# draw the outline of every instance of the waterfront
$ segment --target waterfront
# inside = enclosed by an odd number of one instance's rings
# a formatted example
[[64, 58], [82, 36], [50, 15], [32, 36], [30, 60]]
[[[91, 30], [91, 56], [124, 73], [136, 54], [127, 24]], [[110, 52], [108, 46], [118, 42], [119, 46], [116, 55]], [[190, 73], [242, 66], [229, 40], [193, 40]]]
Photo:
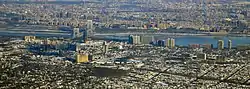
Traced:
[[224, 42], [225, 47], [227, 47], [228, 43], [227, 45], [228, 40], [232, 40], [232, 46], [235, 47], [238, 45], [250, 44], [250, 37], [236, 37], [220, 36], [183, 36], [181, 37], [176, 37], [175, 40], [176, 38], [176, 43], [177, 45], [188, 46], [190, 44], [213, 44], [215, 48], [216, 46], [217, 48], [217, 44], [218, 40], [223, 40]]
[[[178, 36], [168, 35], [162, 36], [163, 35], [159, 36], [154, 36], [155, 39], [153, 40], [164, 40], [168, 38], [174, 38], [175, 40], [175, 44], [181, 46], [188, 46], [190, 44], [213, 44], [213, 45], [216, 49], [218, 40], [223, 40], [224, 42], [224, 46], [227, 47], [228, 43], [227, 45], [228, 40], [231, 40], [232, 42], [232, 47], [237, 47], [235, 46], [241, 45], [250, 44], [250, 37], [246, 37], [242, 36], [243, 37], [234, 36], [236, 37], [232, 36]], [[125, 39], [128, 40], [128, 36], [104, 36], [104, 38], [110, 39], [108, 38], [116, 39], [114, 38], [119, 39], [117, 38], [121, 39]], [[152, 35], [148, 35], [146, 36], [150, 36]]]
[[[187, 46], [190, 44], [213, 44], [213, 45], [216, 49], [217, 45], [217, 41], [220, 40], [224, 40], [224, 44], [226, 48], [227, 46], [227, 42], [228, 40], [232, 40], [232, 46], [235, 47], [238, 45], [249, 44], [250, 44], [250, 36], [246, 35], [228, 34], [229, 35], [220, 36], [204, 34], [200, 33], [201, 34], [195, 33], [177, 33], [154, 31], [141, 31], [133, 32], [129, 31], [127, 32], [123, 32], [123, 30], [109, 30], [105, 29], [105, 31], [97, 30], [93, 37], [98, 39], [105, 40], [122, 41], [126, 41], [128, 40], [128, 36], [132, 34], [132, 35], [149, 36], [154, 36], [155, 39], [153, 40], [164, 40], [168, 38], [174, 38], [176, 42], [175, 43], [176, 45], [183, 46]], [[7, 29], [1, 28], [0, 31], [0, 36], [21, 36], [32, 35], [40, 37], [45, 37], [43, 36], [50, 37], [58, 37], [71, 38], [71, 29], [63, 30], [64, 29], [55, 30], [49, 29], [53, 27], [48, 26], [32, 25], [31, 26], [27, 26], [11, 27], [5, 28]], [[110, 32], [114, 32], [115, 33], [110, 33]]]
[[[240, 36], [189, 36], [183, 35], [185, 36], [171, 35], [160, 35], [156, 36], [152, 35], [142, 35], [145, 36], [154, 36], [155, 39], [153, 40], [164, 40], [168, 38], [174, 38], [176, 42], [175, 43], [176, 45], [183, 46], [188, 46], [190, 44], [213, 44], [214, 47], [217, 47], [217, 41], [220, 40], [224, 40], [224, 44], [226, 48], [227, 46], [227, 42], [228, 40], [232, 40], [232, 46], [235, 47], [238, 45], [250, 44], [250, 37]], [[60, 33], [57, 34], [53, 33], [35, 33], [36, 34], [28, 33], [7, 33], [1, 32], [0, 35], [3, 36], [20, 36], [31, 35], [31, 34], [36, 36], [57, 37], [63, 37], [70, 38], [70, 34]], [[128, 39], [128, 35], [124, 36], [126, 35], [118, 36], [120, 35], [95, 35], [94, 38], [100, 38], [104, 40], [116, 40], [127, 41]]]
[[[232, 40], [232, 46], [235, 47], [238, 45], [250, 44], [250, 37], [241, 37], [225, 36], [173, 36], [175, 37], [171, 37], [175, 39], [175, 41], [176, 45], [183, 46], [188, 46], [190, 44], [213, 44], [214, 47], [217, 47], [217, 44], [218, 40], [223, 40], [224, 42], [224, 46], [227, 47], [228, 43], [227, 45], [228, 40]], [[156, 39], [166, 39], [170, 36], [165, 36], [163, 37], [156, 37]]]

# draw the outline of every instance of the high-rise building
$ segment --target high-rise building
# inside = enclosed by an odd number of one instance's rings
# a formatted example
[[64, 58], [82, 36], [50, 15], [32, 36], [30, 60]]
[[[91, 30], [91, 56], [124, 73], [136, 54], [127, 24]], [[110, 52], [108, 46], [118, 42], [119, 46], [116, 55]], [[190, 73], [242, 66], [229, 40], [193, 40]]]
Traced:
[[228, 49], [231, 49], [232, 47], [232, 41], [230, 40], [228, 40]]
[[175, 39], [172, 38], [171, 41], [171, 48], [174, 48], [175, 46]]
[[164, 40], [162, 40], [161, 46], [164, 46], [162, 47], [166, 46], [166, 41]]
[[129, 35], [128, 39], [128, 43], [131, 44], [133, 44], [133, 35]]
[[217, 44], [218, 46], [219, 51], [220, 50], [224, 49], [224, 41], [223, 40], [219, 40]]
[[156, 46], [161, 46], [161, 40], [157, 40], [156, 42]]
[[86, 29], [84, 31], [83, 29], [82, 39], [83, 43], [87, 43], [88, 33]]
[[141, 43], [144, 44], [151, 44], [149, 43], [153, 41], [153, 37], [151, 36], [141, 36]]
[[87, 20], [87, 27], [88, 31], [89, 29], [93, 29], [93, 21], [91, 20]]
[[158, 40], [157, 42], [157, 46], [166, 46], [166, 41], [164, 40]]
[[140, 44], [141, 42], [141, 37], [139, 36], [134, 36], [133, 39], [133, 44]]
[[109, 48], [108, 44], [105, 42], [103, 42], [103, 53], [106, 54], [108, 52]]
[[167, 43], [167, 45], [165, 46], [170, 47], [171, 43], [171, 38], [168, 38], [167, 41], [166, 45]]
[[78, 38], [80, 34], [79, 33], [79, 28], [74, 28], [72, 33], [72, 37], [73, 39]]
[[175, 39], [171, 38], [168, 38], [167, 41], [167, 45], [165, 45], [169, 48], [174, 48], [175, 46]]
[[141, 44], [141, 38], [142, 37], [138, 36], [129, 35], [129, 44]]
[[80, 46], [81, 45], [77, 44], [75, 46], [75, 51], [78, 52], [81, 50]]
[[87, 34], [88, 32], [87, 37], [89, 41], [90, 38], [93, 34], [94, 29], [93, 25], [93, 21], [91, 20], [87, 20]]

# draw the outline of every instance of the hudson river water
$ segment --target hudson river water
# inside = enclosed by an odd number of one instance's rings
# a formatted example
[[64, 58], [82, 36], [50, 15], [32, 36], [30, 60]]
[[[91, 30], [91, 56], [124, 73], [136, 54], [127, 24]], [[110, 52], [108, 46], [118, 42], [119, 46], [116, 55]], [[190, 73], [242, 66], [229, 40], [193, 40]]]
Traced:
[[[241, 45], [250, 44], [250, 37], [238, 36], [232, 37], [234, 36], [154, 36], [155, 40], [166, 40], [168, 38], [174, 38], [175, 40], [175, 44], [181, 46], [188, 46], [190, 44], [213, 44], [214, 47], [217, 47], [217, 44], [218, 40], [223, 40], [224, 42], [225, 47], [227, 47], [228, 43], [228, 40], [231, 40], [232, 42], [232, 46], [235, 47], [238, 45]], [[128, 40], [128, 36], [108, 36], [110, 37], [105, 36], [103, 37], [107, 38], [105, 37], [110, 38], [124, 39]]]
[[[188, 46], [190, 44], [213, 44], [215, 48], [216, 46], [217, 48], [217, 41], [220, 40], [224, 40], [225, 47], [227, 47], [227, 44], [228, 40], [232, 40], [232, 46], [234, 47], [238, 45], [249, 44], [250, 44], [250, 37], [238, 36], [204, 36], [180, 36], [162, 35], [154, 35], [155, 40], [165, 40], [170, 37], [173, 38], [175, 38], [175, 41], [176, 45], [184, 46]], [[9, 32], [5, 30], [0, 30], [0, 36], [18, 36], [33, 35], [37, 36], [58, 37], [64, 37], [68, 38], [71, 37], [70, 33], [57, 33], [49, 32], [43, 31], [45, 32], [36, 32], [30, 33], [29, 31], [13, 32]], [[128, 36], [120, 35], [119, 34], [114, 37], [116, 39], [128, 40]], [[111, 38], [109, 37], [111, 36], [107, 37], [109, 35], [100, 35], [97, 37], [106, 38]]]

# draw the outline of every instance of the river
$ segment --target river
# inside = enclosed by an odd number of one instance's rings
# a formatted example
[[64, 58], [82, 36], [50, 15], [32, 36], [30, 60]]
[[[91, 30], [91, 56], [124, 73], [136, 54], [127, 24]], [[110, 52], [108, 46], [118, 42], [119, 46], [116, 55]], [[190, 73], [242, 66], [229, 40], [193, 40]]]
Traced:
[[187, 46], [190, 44], [213, 44], [215, 48], [216, 46], [217, 48], [217, 44], [218, 40], [223, 40], [224, 42], [225, 47], [227, 47], [228, 43], [228, 40], [231, 40], [232, 42], [232, 46], [235, 47], [238, 45], [246, 44], [250, 44], [250, 37], [235, 37], [219, 36], [182, 36], [180, 37], [175, 37], [174, 36], [176, 45]]
[[[188, 46], [190, 44], [213, 44], [214, 47], [217, 47], [217, 44], [218, 40], [223, 40], [224, 42], [225, 47], [227, 47], [228, 43], [228, 40], [231, 40], [232, 42], [232, 46], [235, 47], [238, 45], [250, 44], [250, 37], [238, 36], [168, 36], [170, 35], [166, 36], [160, 35], [158, 36], [154, 36], [154, 40], [166, 40], [168, 38], [174, 38], [175, 40], [175, 44], [181, 46]], [[104, 36], [104, 38], [109, 39], [109, 38], [112, 39], [124, 39], [128, 40], [128, 36]]]
[[[228, 40], [232, 40], [232, 46], [234, 47], [238, 45], [246, 44], [250, 44], [250, 37], [240, 36], [213, 36], [195, 35], [179, 35], [163, 34], [156, 34], [154, 35], [155, 40], [163, 40], [169, 38], [175, 38], [175, 44], [178, 45], [183, 46], [187, 46], [190, 44], [213, 44], [215, 48], [216, 46], [217, 48], [217, 41], [220, 40], [224, 40], [225, 47], [227, 47], [227, 44]], [[18, 36], [33, 35], [38, 36], [55, 37], [64, 37], [68, 38], [71, 37], [70, 33], [63, 33], [45, 32], [30, 32], [26, 31], [18, 32], [12, 32], [4, 30], [0, 30], [0, 36]], [[128, 35], [130, 34], [121, 35], [123, 34], [114, 34], [112, 35], [97, 35], [96, 37], [108, 39], [121, 39], [124, 41], [128, 40]], [[152, 35], [148, 34], [148, 36], [154, 36]]]

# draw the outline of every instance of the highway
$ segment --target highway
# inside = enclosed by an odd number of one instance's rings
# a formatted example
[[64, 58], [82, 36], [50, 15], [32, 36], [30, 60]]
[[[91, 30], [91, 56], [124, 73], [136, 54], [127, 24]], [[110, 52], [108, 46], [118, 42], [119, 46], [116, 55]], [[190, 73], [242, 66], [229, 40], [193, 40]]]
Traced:
[[165, 35], [180, 36], [205, 36], [208, 34], [199, 34], [185, 33], [167, 33], [163, 32], [165, 33], [160, 32], [154, 33], [140, 32], [132, 32], [134, 33], [130, 32], [126, 32], [128, 33], [96, 33], [93, 35], [98, 36], [103, 36], [104, 35], [105, 36], [110, 35], [117, 36], [121, 36], [136, 35], [159, 35], [157, 36], [161, 35]]

